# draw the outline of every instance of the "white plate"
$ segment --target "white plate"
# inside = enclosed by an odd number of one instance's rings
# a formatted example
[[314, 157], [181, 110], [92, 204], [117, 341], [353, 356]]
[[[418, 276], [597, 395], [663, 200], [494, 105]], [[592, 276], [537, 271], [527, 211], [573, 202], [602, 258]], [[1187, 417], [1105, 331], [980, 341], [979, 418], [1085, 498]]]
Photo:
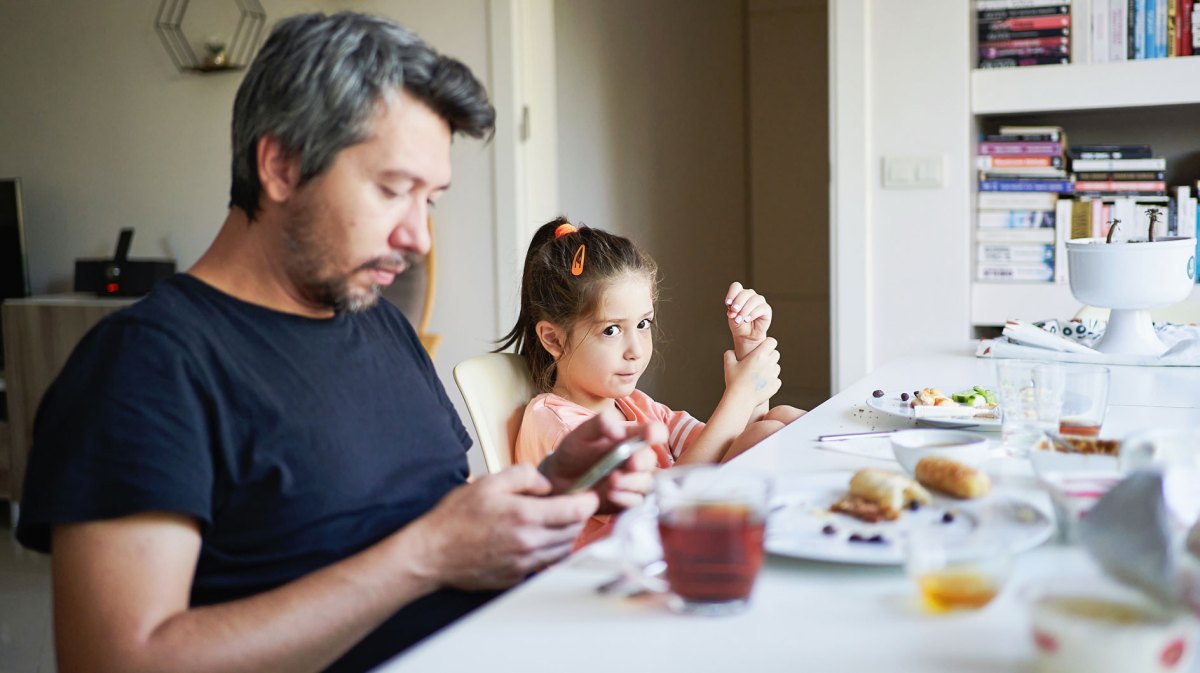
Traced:
[[[948, 553], [963, 560], [988, 553], [995, 547], [980, 542], [984, 532], [989, 543], [1000, 542], [1014, 553], [1031, 549], [1048, 539], [1054, 533], [1054, 523], [1048, 514], [1022, 494], [997, 489], [980, 500], [964, 501], [934, 495], [934, 502], [915, 511], [905, 511], [897, 520], [872, 524], [828, 511], [831, 505], [846, 494], [852, 472], [842, 471], [790, 476], [778, 480], [777, 509], [769, 520], [765, 544], [766, 550], [774, 554], [811, 560], [866, 565], [898, 565], [904, 563], [904, 544], [909, 530], [919, 526], [942, 526], [949, 546]], [[854, 534], [867, 538], [880, 534], [884, 543], [852, 542], [848, 539]], [[946, 524], [942, 518], [949, 511], [954, 519]], [[826, 525], [834, 527], [833, 535], [822, 532]]]
[[939, 417], [916, 417], [913, 408], [909, 406], [909, 401], [901, 401], [899, 393], [887, 394], [880, 398], [870, 397], [866, 400], [868, 407], [886, 414], [938, 427], [956, 428], [963, 427], [972, 427], [982, 430], [999, 430], [1001, 424], [999, 416], [999, 408], [994, 409], [995, 417], [987, 416]]

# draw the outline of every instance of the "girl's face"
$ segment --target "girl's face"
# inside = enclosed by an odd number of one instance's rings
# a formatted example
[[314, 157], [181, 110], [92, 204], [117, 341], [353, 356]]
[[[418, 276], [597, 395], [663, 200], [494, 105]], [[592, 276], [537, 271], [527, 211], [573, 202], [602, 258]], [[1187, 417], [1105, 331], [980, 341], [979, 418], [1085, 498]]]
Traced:
[[611, 409], [613, 399], [631, 394], [649, 362], [653, 349], [651, 332], [654, 310], [650, 279], [642, 275], [628, 274], [615, 279], [602, 291], [597, 314], [581, 319], [572, 330], [562, 356], [557, 359], [555, 393], [599, 413]]

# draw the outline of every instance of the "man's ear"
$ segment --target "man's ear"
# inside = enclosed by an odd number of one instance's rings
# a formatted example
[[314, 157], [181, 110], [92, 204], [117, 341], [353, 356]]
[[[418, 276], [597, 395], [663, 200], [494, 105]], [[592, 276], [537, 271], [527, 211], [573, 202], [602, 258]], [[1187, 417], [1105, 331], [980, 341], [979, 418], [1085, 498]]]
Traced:
[[258, 141], [256, 148], [257, 169], [264, 196], [272, 201], [279, 202], [286, 201], [294, 192], [299, 183], [300, 177], [299, 161], [286, 153], [277, 138], [264, 134]]
[[565, 332], [564, 332], [548, 321], [542, 320], [535, 325], [535, 331], [543, 348], [557, 361], [563, 355], [567, 341]]

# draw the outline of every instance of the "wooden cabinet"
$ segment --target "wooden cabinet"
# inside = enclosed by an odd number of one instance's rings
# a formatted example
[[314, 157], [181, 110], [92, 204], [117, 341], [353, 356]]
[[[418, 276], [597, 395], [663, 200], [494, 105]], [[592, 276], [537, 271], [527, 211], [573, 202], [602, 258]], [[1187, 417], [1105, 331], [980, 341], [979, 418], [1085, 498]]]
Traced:
[[128, 298], [104, 298], [85, 295], [48, 295], [7, 301], [1, 306], [6, 369], [4, 373], [9, 419], [7, 436], [0, 439], [0, 497], [19, 503], [27, 456], [32, 442], [33, 420], [44, 392], [57, 375], [75, 346], [87, 331], [104, 316], [136, 301]]

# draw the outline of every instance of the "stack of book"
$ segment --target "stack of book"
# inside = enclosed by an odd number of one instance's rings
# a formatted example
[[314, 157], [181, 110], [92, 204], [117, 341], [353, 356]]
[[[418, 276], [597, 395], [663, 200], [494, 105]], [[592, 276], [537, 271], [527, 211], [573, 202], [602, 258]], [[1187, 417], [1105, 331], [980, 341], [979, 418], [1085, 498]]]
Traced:
[[1168, 194], [1165, 157], [1154, 157], [1149, 145], [1076, 145], [1068, 148], [1072, 175], [1075, 180], [1075, 201], [1072, 205], [1071, 222], [1068, 238], [1107, 237], [1111, 221], [1117, 220], [1130, 230], [1148, 231], [1150, 216], [1156, 219], [1156, 235], [1167, 235], [1171, 218], [1178, 217], [1177, 209]]
[[976, 240], [976, 278], [983, 281], [1049, 282], [1056, 280], [1056, 242], [1057, 218], [1056, 205], [1060, 194], [1073, 194], [1074, 185], [1064, 166], [1065, 135], [1061, 127], [1002, 126], [997, 134], [983, 136], [978, 147], [979, 186]]
[[980, 68], [1012, 67], [1066, 63], [1070, 61], [1071, 38], [1071, 3], [1067, 0], [976, 0], [978, 51]]

